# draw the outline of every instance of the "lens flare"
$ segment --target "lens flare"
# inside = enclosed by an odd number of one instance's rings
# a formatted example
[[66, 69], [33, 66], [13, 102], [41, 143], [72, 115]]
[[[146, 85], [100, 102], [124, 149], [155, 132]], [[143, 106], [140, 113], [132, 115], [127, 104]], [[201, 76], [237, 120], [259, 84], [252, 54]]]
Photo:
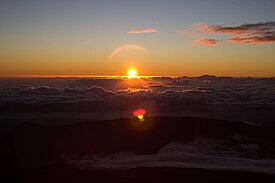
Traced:
[[152, 117], [146, 117], [145, 119], [145, 116], [147, 112], [146, 110], [142, 108], [139, 108], [135, 110], [134, 109], [133, 114], [136, 118], [131, 118], [130, 123], [129, 123], [132, 128], [140, 132], [144, 132], [150, 130], [154, 125], [155, 119]]
[[133, 113], [133, 115], [139, 119], [140, 121], [144, 121], [144, 115], [146, 114], [146, 110], [144, 109], [140, 109], [142, 108], [135, 110]]
[[144, 121], [144, 116], [142, 115], [138, 115], [137, 118], [142, 121]]

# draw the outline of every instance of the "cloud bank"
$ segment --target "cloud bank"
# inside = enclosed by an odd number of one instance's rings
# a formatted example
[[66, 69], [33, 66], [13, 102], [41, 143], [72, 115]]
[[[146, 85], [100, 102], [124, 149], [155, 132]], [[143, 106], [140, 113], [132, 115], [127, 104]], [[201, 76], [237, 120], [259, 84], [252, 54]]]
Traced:
[[207, 114], [215, 114], [218, 118], [234, 120], [241, 120], [261, 122], [263, 114], [266, 120], [274, 121], [275, 117], [273, 112], [275, 108], [275, 78], [242, 78], [220, 77], [206, 75], [198, 77], [180, 77], [176, 78], [164, 77], [134, 79], [120, 78], [98, 78], [36, 79], [16, 80], [8, 79], [4, 82], [2, 79], [2, 87], [0, 87], [0, 110], [2, 114], [9, 113], [44, 113], [59, 112], [82, 113], [100, 113], [105, 114], [109, 113], [122, 114], [129, 114], [131, 117], [133, 111], [138, 108], [145, 108], [149, 115], [194, 115], [199, 116]]
[[[208, 75], [198, 77], [176, 77], [178, 78], [166, 77], [138, 78], [134, 79], [122, 78], [99, 78], [51, 79], [38, 79], [37, 84], [25, 85], [18, 85], [24, 83], [36, 83], [30, 79], [23, 80], [11, 84], [13, 79], [7, 79], [7, 85], [0, 86], [0, 104], [8, 102], [29, 103], [44, 103], [65, 102], [67, 103], [79, 101], [94, 101], [111, 100], [115, 98], [133, 99], [138, 98], [142, 101], [145, 100], [155, 100], [163, 103], [165, 98], [168, 102], [173, 102], [180, 101], [184, 103], [189, 102], [197, 102], [201, 104], [249, 104], [253, 105], [262, 104], [275, 104], [275, 78], [243, 78], [219, 77]], [[46, 84], [41, 86], [41, 83]]]

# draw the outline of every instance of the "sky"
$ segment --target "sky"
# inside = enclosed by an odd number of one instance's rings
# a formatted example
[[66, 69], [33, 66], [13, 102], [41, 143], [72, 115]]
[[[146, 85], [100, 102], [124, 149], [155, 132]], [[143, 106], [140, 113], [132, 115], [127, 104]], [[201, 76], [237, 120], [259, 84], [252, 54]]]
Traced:
[[176, 76], [196, 76], [206, 74], [221, 76], [236, 76], [275, 77], [275, 1], [271, 0], [152, 0], [141, 0], [137, 1], [123, 0], [27, 0], [23, 1], [9, 0], [1, 0], [0, 7], [0, 75], [125, 75], [130, 67], [138, 70], [139, 75]]

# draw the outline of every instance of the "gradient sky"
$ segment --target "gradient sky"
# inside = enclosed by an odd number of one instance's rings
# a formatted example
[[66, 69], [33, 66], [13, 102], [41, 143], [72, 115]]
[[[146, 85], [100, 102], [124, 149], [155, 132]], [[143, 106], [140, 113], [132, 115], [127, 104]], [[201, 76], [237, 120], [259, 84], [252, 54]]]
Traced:
[[[136, 67], [141, 75], [193, 76], [207, 74], [233, 76], [262, 76], [266, 77], [275, 76], [275, 43], [274, 36], [275, 0], [140, 0], [136, 1], [124, 0], [7, 0], [0, 0], [0, 75], [30, 75], [34, 74], [59, 75], [124, 75], [130, 67]], [[227, 32], [218, 30], [217, 28], [237, 27], [246, 24], [245, 33]], [[258, 39], [260, 35], [262, 41], [257, 40], [247, 41], [247, 36], [251, 36], [251, 31]], [[261, 22], [268, 30], [259, 28]], [[261, 36], [268, 34], [268, 38], [263, 40]], [[207, 25], [207, 30], [202, 25]], [[241, 41], [245, 38], [245, 42]]]

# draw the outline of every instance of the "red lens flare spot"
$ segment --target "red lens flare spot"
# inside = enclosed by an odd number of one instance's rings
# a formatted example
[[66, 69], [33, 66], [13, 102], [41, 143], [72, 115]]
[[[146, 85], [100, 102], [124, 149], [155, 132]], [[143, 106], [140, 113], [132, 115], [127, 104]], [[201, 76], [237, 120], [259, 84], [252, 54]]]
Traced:
[[144, 121], [144, 115], [146, 114], [146, 110], [144, 109], [138, 109], [134, 111], [133, 114], [133, 115], [139, 119], [139, 120]]
[[153, 117], [149, 117], [145, 118], [143, 117], [145, 116], [147, 112], [146, 110], [142, 108], [139, 108], [135, 110], [134, 109], [133, 114], [136, 118], [132, 118], [130, 121], [130, 125], [135, 129], [141, 132], [144, 132], [151, 129], [153, 127], [154, 123], [154, 119]]

